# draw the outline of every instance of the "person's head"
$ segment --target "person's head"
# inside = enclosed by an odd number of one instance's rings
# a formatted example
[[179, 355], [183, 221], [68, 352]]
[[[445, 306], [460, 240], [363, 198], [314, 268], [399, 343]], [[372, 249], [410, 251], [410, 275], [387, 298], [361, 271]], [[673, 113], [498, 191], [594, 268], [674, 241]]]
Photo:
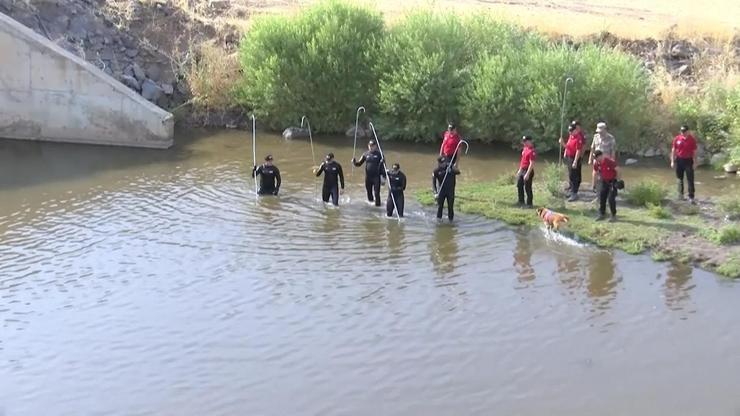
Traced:
[[602, 151], [600, 150], [596, 150], [594, 153], [594, 157], [597, 161], [601, 161], [602, 160], [604, 156]]
[[690, 130], [688, 125], [682, 125], [680, 129], [680, 131], [682, 135], [686, 135], [690, 134]]
[[273, 156], [269, 154], [264, 158], [265, 162], [265, 165], [270, 166], [274, 165], [273, 164]]
[[448, 162], [447, 161], [446, 157], [442, 156], [439, 156], [437, 160], [439, 165], [444, 165]]
[[571, 132], [579, 132], [581, 129], [581, 123], [577, 120], [573, 120], [570, 124], [568, 129], [570, 133]]
[[377, 144], [374, 140], [370, 140], [368, 143], [368, 149], [371, 150], [376, 150], [377, 148]]
[[532, 136], [528, 135], [524, 135], [522, 138], [522, 142], [525, 147], [532, 147], [533, 145], [533, 140]]
[[325, 160], [328, 162], [333, 161], [334, 159], [334, 154], [330, 152], [325, 156]]
[[398, 163], [394, 163], [392, 166], [392, 170], [395, 171], [399, 171], [400, 169], [400, 164]]
[[607, 132], [607, 123], [602, 121], [598, 123], [597, 122], [596, 133], [603, 133]]
[[453, 123], [449, 123], [448, 126], [447, 130], [451, 132], [457, 132], [457, 126]]

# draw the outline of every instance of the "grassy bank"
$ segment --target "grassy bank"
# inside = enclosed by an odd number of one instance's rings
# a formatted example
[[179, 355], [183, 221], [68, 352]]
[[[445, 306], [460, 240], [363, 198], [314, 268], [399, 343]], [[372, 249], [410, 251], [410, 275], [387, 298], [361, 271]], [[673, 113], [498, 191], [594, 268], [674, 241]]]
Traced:
[[[593, 221], [597, 215], [598, 202], [589, 200], [567, 203], [558, 193], [561, 185], [558, 178], [553, 182], [553, 170], [557, 175], [557, 169], [549, 168], [550, 172], [543, 172], [542, 178], [535, 181], [535, 206], [544, 206], [570, 216], [570, 221], [562, 231], [564, 235], [601, 247], [619, 249], [631, 254], [651, 253], [654, 259], [661, 261], [678, 261], [697, 265], [728, 277], [740, 278], [740, 229], [731, 225], [723, 225], [723, 218], [726, 214], [711, 202], [702, 203], [700, 207], [662, 200], [662, 194], [657, 204], [651, 202], [638, 206], [626, 201], [631, 197], [626, 193], [618, 202], [618, 221], [614, 223]], [[513, 177], [506, 176], [495, 181], [462, 185], [457, 188], [456, 207], [461, 212], [480, 215], [515, 226], [541, 227], [542, 223], [533, 209], [521, 209], [516, 205], [517, 197]], [[425, 205], [434, 204], [433, 196], [429, 191], [420, 193], [416, 196]], [[636, 185], [632, 192], [639, 193], [644, 187], [655, 187], [647, 185]]]

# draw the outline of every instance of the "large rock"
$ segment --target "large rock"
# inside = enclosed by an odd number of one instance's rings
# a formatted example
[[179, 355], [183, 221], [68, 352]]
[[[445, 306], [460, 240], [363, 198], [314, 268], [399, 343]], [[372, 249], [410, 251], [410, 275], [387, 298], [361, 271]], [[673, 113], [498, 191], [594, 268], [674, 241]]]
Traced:
[[683, 59], [690, 58], [693, 52], [693, 48], [688, 44], [684, 42], [679, 42], [674, 44], [670, 51], [670, 57], [677, 59]]
[[309, 138], [309, 133], [308, 129], [304, 129], [296, 127], [289, 127], [283, 131], [282, 135], [285, 140], [290, 140], [302, 138]]
[[133, 66], [133, 73], [136, 78], [137, 79], [141, 82], [143, 82], [146, 78], [146, 74], [144, 70], [137, 64], [139, 63], [134, 63]]
[[123, 84], [132, 89], [138, 92], [140, 91], [140, 83], [135, 77], [125, 74], [121, 76], [120, 80]]
[[153, 81], [147, 78], [143, 83], [141, 89], [141, 96], [150, 101], [155, 103], [161, 98], [163, 94], [163, 90]]
[[625, 161], [625, 165], [628, 166], [633, 165], [638, 163], [638, 160], [633, 158], [629, 158]]
[[738, 172], [738, 168], [735, 164], [731, 163], [728, 163], [723, 166], [723, 167], [726, 173], [736, 173]]
[[174, 88], [171, 83], [163, 83], [162, 82], [161, 87], [165, 95], [172, 95], [174, 92]]
[[161, 79], [161, 70], [159, 66], [155, 64], [152, 64], [147, 67], [146, 72], [147, 77], [151, 79], [156, 82], [159, 82]]

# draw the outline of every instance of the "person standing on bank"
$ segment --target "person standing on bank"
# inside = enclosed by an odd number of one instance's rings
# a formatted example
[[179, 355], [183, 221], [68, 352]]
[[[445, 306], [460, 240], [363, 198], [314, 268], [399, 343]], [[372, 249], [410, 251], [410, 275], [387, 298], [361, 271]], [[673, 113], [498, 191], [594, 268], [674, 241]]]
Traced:
[[281, 178], [279, 169], [273, 163], [273, 155], [268, 155], [264, 158], [265, 163], [259, 166], [253, 166], [252, 173], [252, 177], [260, 176], [260, 187], [257, 195], [278, 195], [281, 184]]
[[461, 139], [457, 131], [457, 127], [454, 123], [450, 123], [447, 130], [444, 134], [443, 141], [440, 148], [440, 156], [443, 156], [454, 165], [457, 161], [457, 152], [456, 154], [457, 147], [461, 140]]
[[363, 154], [359, 160], [352, 158], [352, 163], [358, 167], [365, 163], [366, 163], [365, 174], [365, 184], [367, 196], [369, 202], [374, 202], [376, 207], [381, 205], [380, 193], [381, 181], [381, 176], [385, 168], [384, 167], [382, 156], [375, 141], [371, 140], [368, 144], [368, 151]]
[[573, 120], [569, 126], [569, 136], [566, 143], [561, 136], [559, 143], [565, 147], [563, 156], [566, 162], [569, 174], [569, 187], [568, 192], [569, 196], [568, 201], [575, 201], [578, 197], [578, 193], [582, 179], [581, 170], [584, 143], [585, 139], [579, 121]]
[[685, 125], [680, 128], [680, 134], [673, 139], [671, 154], [671, 168], [675, 168], [677, 183], [678, 199], [684, 200], [684, 173], [688, 183], [688, 195], [690, 203], [694, 204], [695, 191], [694, 176], [694, 171], [696, 164], [696, 157], [697, 143], [695, 138], [690, 133], [689, 126]]
[[454, 217], [454, 205], [456, 181], [456, 176], [460, 174], [459, 169], [450, 162], [445, 156], [438, 157], [438, 167], [433, 172], [432, 188], [437, 204], [437, 218], [441, 220], [445, 201], [447, 202], [448, 216], [449, 221], [453, 221]]
[[[617, 155], [616, 138], [607, 131], [607, 123], [602, 121], [602, 122], [597, 123], [596, 133], [591, 144], [591, 150], [589, 156], [589, 165], [592, 165], [594, 161], [594, 152], [599, 150], [607, 157], [617, 163]], [[592, 181], [591, 183], [593, 191], [596, 192], [596, 187], [597, 183], [596, 180], [597, 172], [594, 165], [592, 172]]]
[[387, 216], [392, 218], [394, 210], [394, 201], [398, 211], [399, 218], [404, 216], [404, 190], [405, 192], [407, 182], [405, 174], [400, 170], [400, 166], [398, 163], [394, 163], [391, 170], [386, 173], [389, 190], [386, 206]]
[[596, 150], [593, 155], [594, 159], [594, 164], [597, 174], [599, 189], [599, 214], [597, 221], [605, 220], [606, 202], [608, 201], [611, 215], [610, 222], [616, 221], [616, 207], [617, 185], [618, 176], [617, 163], [600, 150]]
[[328, 202], [331, 197], [333, 205], [338, 206], [340, 189], [344, 190], [345, 186], [343, 173], [341, 165], [334, 160], [334, 153], [328, 153], [325, 158], [325, 161], [321, 164], [319, 168], [314, 171], [317, 177], [324, 173], [324, 177], [322, 191], [322, 198], [324, 202]]
[[532, 186], [534, 175], [534, 168], [536, 156], [536, 152], [534, 148], [532, 136], [527, 135], [522, 137], [522, 140], [524, 147], [522, 151], [519, 167], [517, 174], [518, 206], [522, 207], [525, 206], [525, 191], [526, 193], [526, 205], [529, 209], [533, 207], [533, 195]]

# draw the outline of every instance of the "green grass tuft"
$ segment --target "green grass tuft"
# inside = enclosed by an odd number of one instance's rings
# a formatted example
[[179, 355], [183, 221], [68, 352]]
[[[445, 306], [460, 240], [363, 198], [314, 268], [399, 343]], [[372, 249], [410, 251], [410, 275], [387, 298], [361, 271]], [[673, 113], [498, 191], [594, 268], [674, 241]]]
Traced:
[[648, 212], [651, 217], [658, 219], [670, 219], [672, 216], [671, 211], [667, 208], [660, 205], [656, 205], [648, 202], [647, 206]]
[[667, 195], [667, 190], [660, 183], [653, 181], [642, 181], [631, 187], [626, 194], [626, 199], [633, 205], [640, 207], [648, 206], [646, 204], [660, 205]]
[[718, 199], [718, 204], [723, 213], [734, 219], [740, 218], [740, 197], [734, 196], [726, 196]]
[[740, 278], [740, 256], [733, 256], [722, 264], [717, 268], [717, 272], [725, 276], [732, 278]]

